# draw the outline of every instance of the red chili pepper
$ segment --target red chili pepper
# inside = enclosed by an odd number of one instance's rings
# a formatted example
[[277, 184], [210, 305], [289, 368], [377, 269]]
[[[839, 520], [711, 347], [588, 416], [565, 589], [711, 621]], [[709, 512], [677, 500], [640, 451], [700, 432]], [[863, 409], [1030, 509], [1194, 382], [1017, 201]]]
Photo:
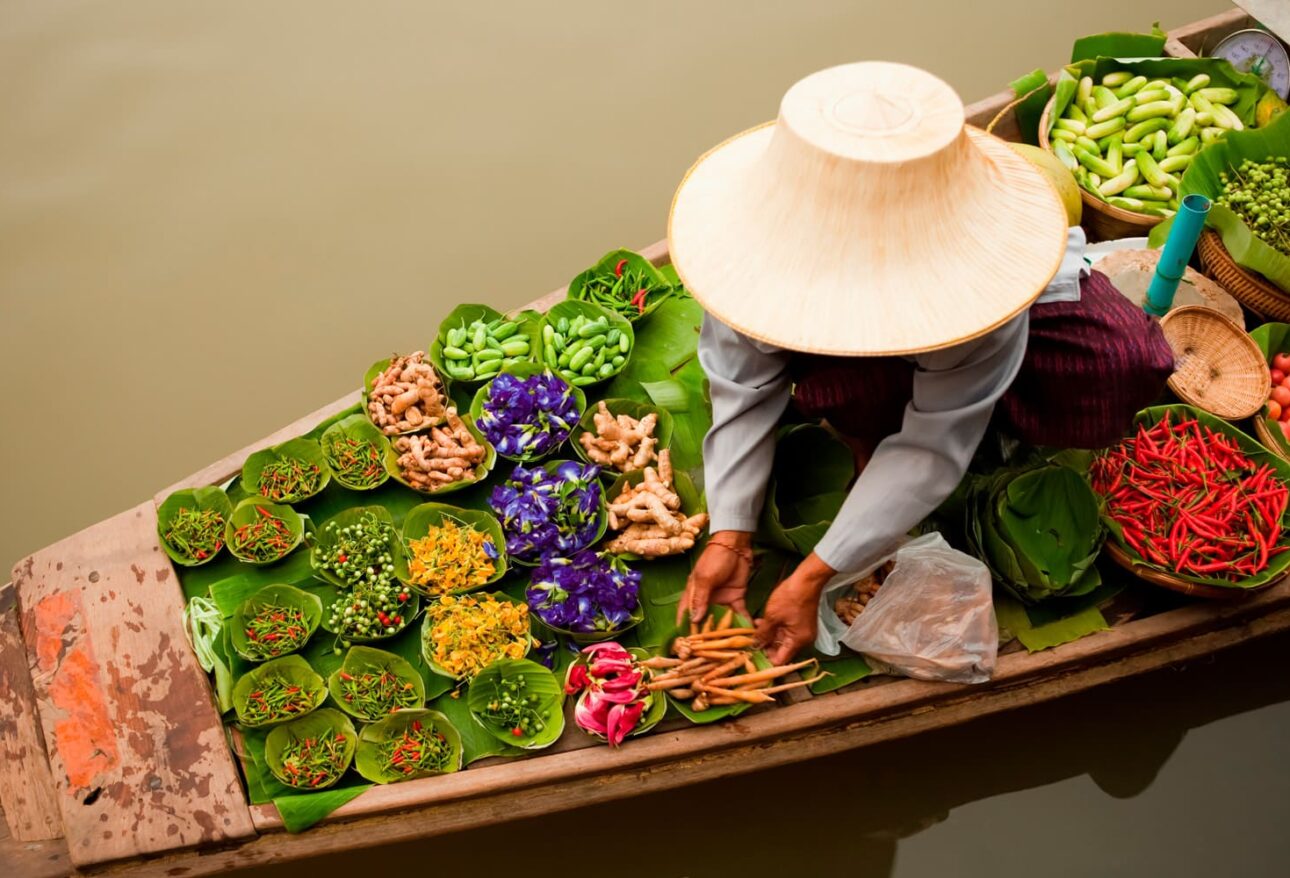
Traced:
[[624, 258], [619, 260], [616, 264], [614, 270], [614, 275], [617, 277], [621, 277], [624, 270], [627, 264], [628, 260]]

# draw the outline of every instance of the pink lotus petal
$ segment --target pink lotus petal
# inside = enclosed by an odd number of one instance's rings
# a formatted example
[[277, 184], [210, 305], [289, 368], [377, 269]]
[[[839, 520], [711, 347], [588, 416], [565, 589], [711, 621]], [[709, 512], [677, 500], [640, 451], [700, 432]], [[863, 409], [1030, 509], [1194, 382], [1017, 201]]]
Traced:
[[589, 697], [591, 693], [587, 693], [577, 701], [575, 708], [575, 721], [579, 727], [588, 732], [600, 735], [606, 735], [607, 731], [606, 718], [603, 711], [596, 710], [596, 705], [592, 704]]
[[571, 694], [587, 687], [590, 681], [585, 664], [575, 664], [570, 667], [565, 689], [567, 693]]
[[622, 704], [628, 704], [634, 701], [638, 698], [636, 689], [632, 688], [621, 690], [604, 690], [597, 695], [604, 702], [617, 705]]
[[630, 653], [619, 644], [611, 641], [592, 644], [584, 648], [582, 652], [590, 656], [600, 656], [603, 652], [606, 657], [625, 659], [630, 659]]
[[624, 689], [637, 687], [641, 679], [641, 674], [637, 671], [628, 671], [620, 674], [612, 679], [606, 680], [601, 684], [603, 688], [608, 691], [615, 691]]
[[625, 737], [627, 729], [623, 727], [623, 721], [627, 706], [619, 704], [610, 709], [608, 716], [607, 729], [607, 736], [610, 746], [618, 746]]
[[644, 711], [645, 705], [643, 701], [638, 701], [627, 706], [624, 711], [622, 724], [624, 737], [638, 726], [641, 717]]

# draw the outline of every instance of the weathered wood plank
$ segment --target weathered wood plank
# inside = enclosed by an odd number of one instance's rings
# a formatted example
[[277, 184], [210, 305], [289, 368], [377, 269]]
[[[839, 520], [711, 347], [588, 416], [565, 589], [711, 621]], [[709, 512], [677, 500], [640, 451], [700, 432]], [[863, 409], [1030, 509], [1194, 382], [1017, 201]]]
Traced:
[[9, 831], [17, 841], [35, 841], [62, 838], [63, 831], [36, 706], [36, 701], [19, 625], [16, 591], [11, 582], [0, 587], [0, 805], [5, 813]]
[[4, 820], [0, 820], [0, 866], [4, 867], [6, 878], [62, 878], [74, 872], [67, 855], [65, 842], [62, 838], [42, 840], [22, 840], [12, 836]]
[[1172, 29], [1169, 33], [1169, 38], [1179, 42], [1195, 55], [1206, 55], [1223, 38], [1238, 30], [1256, 26], [1255, 20], [1240, 9], [1234, 8], [1225, 12], [1185, 25]]
[[70, 858], [80, 865], [247, 837], [253, 833], [241, 783], [224, 738], [207, 679], [188, 646], [182, 626], [182, 596], [174, 569], [157, 544], [155, 510], [149, 501], [28, 557], [15, 568], [14, 578], [26, 651]]

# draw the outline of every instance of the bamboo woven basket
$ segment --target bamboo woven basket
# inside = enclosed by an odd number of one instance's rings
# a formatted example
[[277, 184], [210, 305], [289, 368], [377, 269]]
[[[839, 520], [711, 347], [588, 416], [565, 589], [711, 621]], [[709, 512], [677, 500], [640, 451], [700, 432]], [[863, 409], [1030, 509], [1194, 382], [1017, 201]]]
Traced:
[[1161, 321], [1161, 327], [1175, 355], [1175, 370], [1168, 380], [1169, 387], [1182, 401], [1227, 420], [1242, 420], [1256, 414], [1267, 401], [1268, 375], [1266, 363], [1256, 343], [1241, 327], [1208, 306], [1192, 305], [1171, 310]]
[[1114, 562], [1136, 577], [1150, 584], [1193, 597], [1214, 600], [1239, 600], [1266, 589], [1283, 580], [1275, 580], [1255, 588], [1223, 587], [1194, 583], [1165, 572], [1134, 563], [1127, 553], [1112, 541], [1108, 539], [1104, 546], [1104, 552]]
[[1266, 425], [1266, 420], [1260, 413], [1256, 413], [1252, 420], [1256, 437], [1260, 443], [1272, 453], [1284, 459], [1290, 459], [1290, 456], [1282, 448]]
[[1290, 295], [1262, 277], [1238, 265], [1226, 250], [1219, 233], [1207, 228], [1199, 239], [1197, 251], [1203, 271], [1229, 291], [1234, 297], [1252, 311], [1266, 318], [1281, 321], [1290, 321]]
[[[1161, 222], [1164, 218], [1124, 210], [1113, 206], [1091, 195], [1081, 187], [1080, 192], [1084, 207], [1082, 223], [1092, 241], [1146, 236], [1153, 227]], [[1046, 150], [1050, 149], [1050, 141], [1048, 136], [1049, 120], [1055, 101], [1055, 95], [1048, 103], [1040, 119], [1038, 135], [1040, 146]]]

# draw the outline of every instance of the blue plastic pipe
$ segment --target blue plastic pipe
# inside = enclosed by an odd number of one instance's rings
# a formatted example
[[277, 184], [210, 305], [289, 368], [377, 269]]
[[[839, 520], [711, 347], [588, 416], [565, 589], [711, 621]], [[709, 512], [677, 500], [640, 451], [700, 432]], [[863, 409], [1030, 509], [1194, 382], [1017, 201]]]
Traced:
[[1165, 316], [1172, 306], [1178, 284], [1184, 274], [1201, 232], [1212, 203], [1209, 198], [1198, 194], [1191, 194], [1184, 197], [1174, 217], [1171, 228], [1157, 263], [1155, 273], [1148, 289], [1144, 309], [1149, 314], [1159, 317]]

